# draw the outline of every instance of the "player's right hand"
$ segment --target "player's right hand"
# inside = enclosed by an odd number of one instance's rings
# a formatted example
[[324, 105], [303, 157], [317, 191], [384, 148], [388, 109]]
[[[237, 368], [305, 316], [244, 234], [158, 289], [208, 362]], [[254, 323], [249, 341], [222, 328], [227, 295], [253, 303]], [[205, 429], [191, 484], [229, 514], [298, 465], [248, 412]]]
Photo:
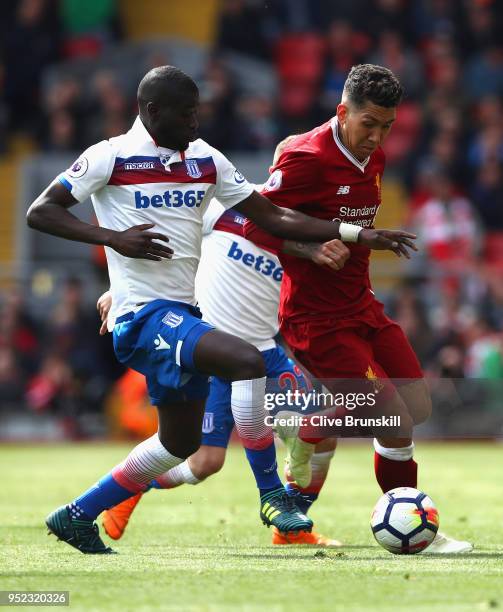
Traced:
[[154, 227], [154, 223], [149, 223], [135, 226], [121, 232], [113, 232], [109, 246], [122, 255], [127, 257], [145, 259], [155, 261], [160, 261], [164, 258], [170, 259], [173, 254], [173, 250], [167, 246], [154, 241], [157, 240], [168, 242], [169, 238], [163, 234], [159, 233], [145, 231]]
[[410, 253], [408, 249], [414, 251], [418, 250], [413, 241], [418, 237], [412, 233], [396, 230], [385, 230], [369, 229], [363, 228], [358, 235], [358, 243], [374, 250], [391, 250], [399, 257], [404, 256], [410, 260]]
[[99, 313], [101, 321], [101, 326], [99, 332], [100, 335], [104, 335], [108, 332], [107, 322], [108, 314], [110, 310], [112, 302], [112, 297], [110, 291], [107, 291], [98, 298], [97, 305], [97, 309]]
[[334, 239], [321, 244], [314, 245], [311, 254], [311, 260], [318, 265], [325, 265], [336, 271], [341, 270], [344, 266], [350, 255], [350, 251], [342, 241], [338, 239]]

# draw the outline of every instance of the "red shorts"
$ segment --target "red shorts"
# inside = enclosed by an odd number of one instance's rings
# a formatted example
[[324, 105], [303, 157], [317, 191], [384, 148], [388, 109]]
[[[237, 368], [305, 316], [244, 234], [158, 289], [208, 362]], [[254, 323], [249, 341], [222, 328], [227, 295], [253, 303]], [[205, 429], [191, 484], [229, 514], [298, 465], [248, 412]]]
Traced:
[[384, 314], [383, 305], [375, 299], [363, 312], [353, 319], [333, 319], [299, 322], [282, 321], [281, 333], [298, 361], [303, 365], [318, 379], [367, 379], [371, 378], [392, 379], [395, 385], [408, 382], [423, 377], [420, 365], [416, 356], [400, 326]]

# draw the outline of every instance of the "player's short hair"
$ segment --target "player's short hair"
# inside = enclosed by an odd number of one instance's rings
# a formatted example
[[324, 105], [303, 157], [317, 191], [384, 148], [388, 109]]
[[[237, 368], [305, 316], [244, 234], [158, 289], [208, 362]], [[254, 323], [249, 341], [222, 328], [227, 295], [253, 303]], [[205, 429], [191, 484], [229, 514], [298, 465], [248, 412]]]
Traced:
[[403, 89], [399, 81], [392, 71], [384, 67], [371, 64], [361, 64], [353, 66], [347, 77], [344, 86], [344, 92], [352, 103], [357, 107], [361, 107], [368, 101], [378, 106], [389, 108], [398, 106], [402, 98], [403, 93]]
[[151, 69], [142, 79], [138, 87], [137, 97], [140, 104], [144, 104], [150, 101], [156, 101], [167, 96], [174, 97], [181, 94], [190, 93], [198, 94], [198, 87], [191, 77], [181, 70], [171, 65], [165, 65]]

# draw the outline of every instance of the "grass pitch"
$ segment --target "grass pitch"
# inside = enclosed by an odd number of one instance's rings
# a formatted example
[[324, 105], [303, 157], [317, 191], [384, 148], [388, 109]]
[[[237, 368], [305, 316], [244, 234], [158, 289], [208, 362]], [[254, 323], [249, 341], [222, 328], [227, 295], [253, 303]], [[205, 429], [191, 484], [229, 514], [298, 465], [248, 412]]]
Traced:
[[420, 487], [430, 494], [439, 508], [441, 529], [456, 537], [473, 541], [477, 547], [473, 553], [457, 557], [393, 556], [376, 545], [369, 527], [369, 514], [380, 493], [373, 477], [371, 444], [340, 443], [325, 489], [311, 511], [317, 530], [348, 543], [343, 549], [324, 551], [303, 547], [273, 547], [270, 543], [270, 532], [259, 523], [257, 494], [241, 448], [231, 448], [223, 471], [197, 487], [187, 485], [171, 491], [151, 491], [140, 503], [123, 540], [113, 544], [120, 556], [86, 556], [46, 535], [44, 518], [51, 510], [74, 497], [125, 456], [131, 445], [6, 446], [0, 449], [2, 477], [0, 513], [0, 590], [70, 590], [70, 608], [77, 610], [208, 610], [315, 611], [332, 610], [464, 610], [503, 609], [503, 448], [495, 444], [419, 445], [415, 456], [420, 466]]

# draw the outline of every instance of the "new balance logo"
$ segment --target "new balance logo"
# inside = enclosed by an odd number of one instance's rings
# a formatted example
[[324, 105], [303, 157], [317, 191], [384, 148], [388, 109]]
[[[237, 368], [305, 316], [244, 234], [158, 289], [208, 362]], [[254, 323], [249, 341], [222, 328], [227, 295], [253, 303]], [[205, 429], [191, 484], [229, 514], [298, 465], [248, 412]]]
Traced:
[[338, 188], [337, 195], [345, 195], [349, 193], [350, 191], [350, 186], [348, 185], [342, 185]]
[[157, 338], [154, 340], [155, 350], [167, 350], [171, 349], [171, 346], [164, 340], [160, 334], [157, 334]]

